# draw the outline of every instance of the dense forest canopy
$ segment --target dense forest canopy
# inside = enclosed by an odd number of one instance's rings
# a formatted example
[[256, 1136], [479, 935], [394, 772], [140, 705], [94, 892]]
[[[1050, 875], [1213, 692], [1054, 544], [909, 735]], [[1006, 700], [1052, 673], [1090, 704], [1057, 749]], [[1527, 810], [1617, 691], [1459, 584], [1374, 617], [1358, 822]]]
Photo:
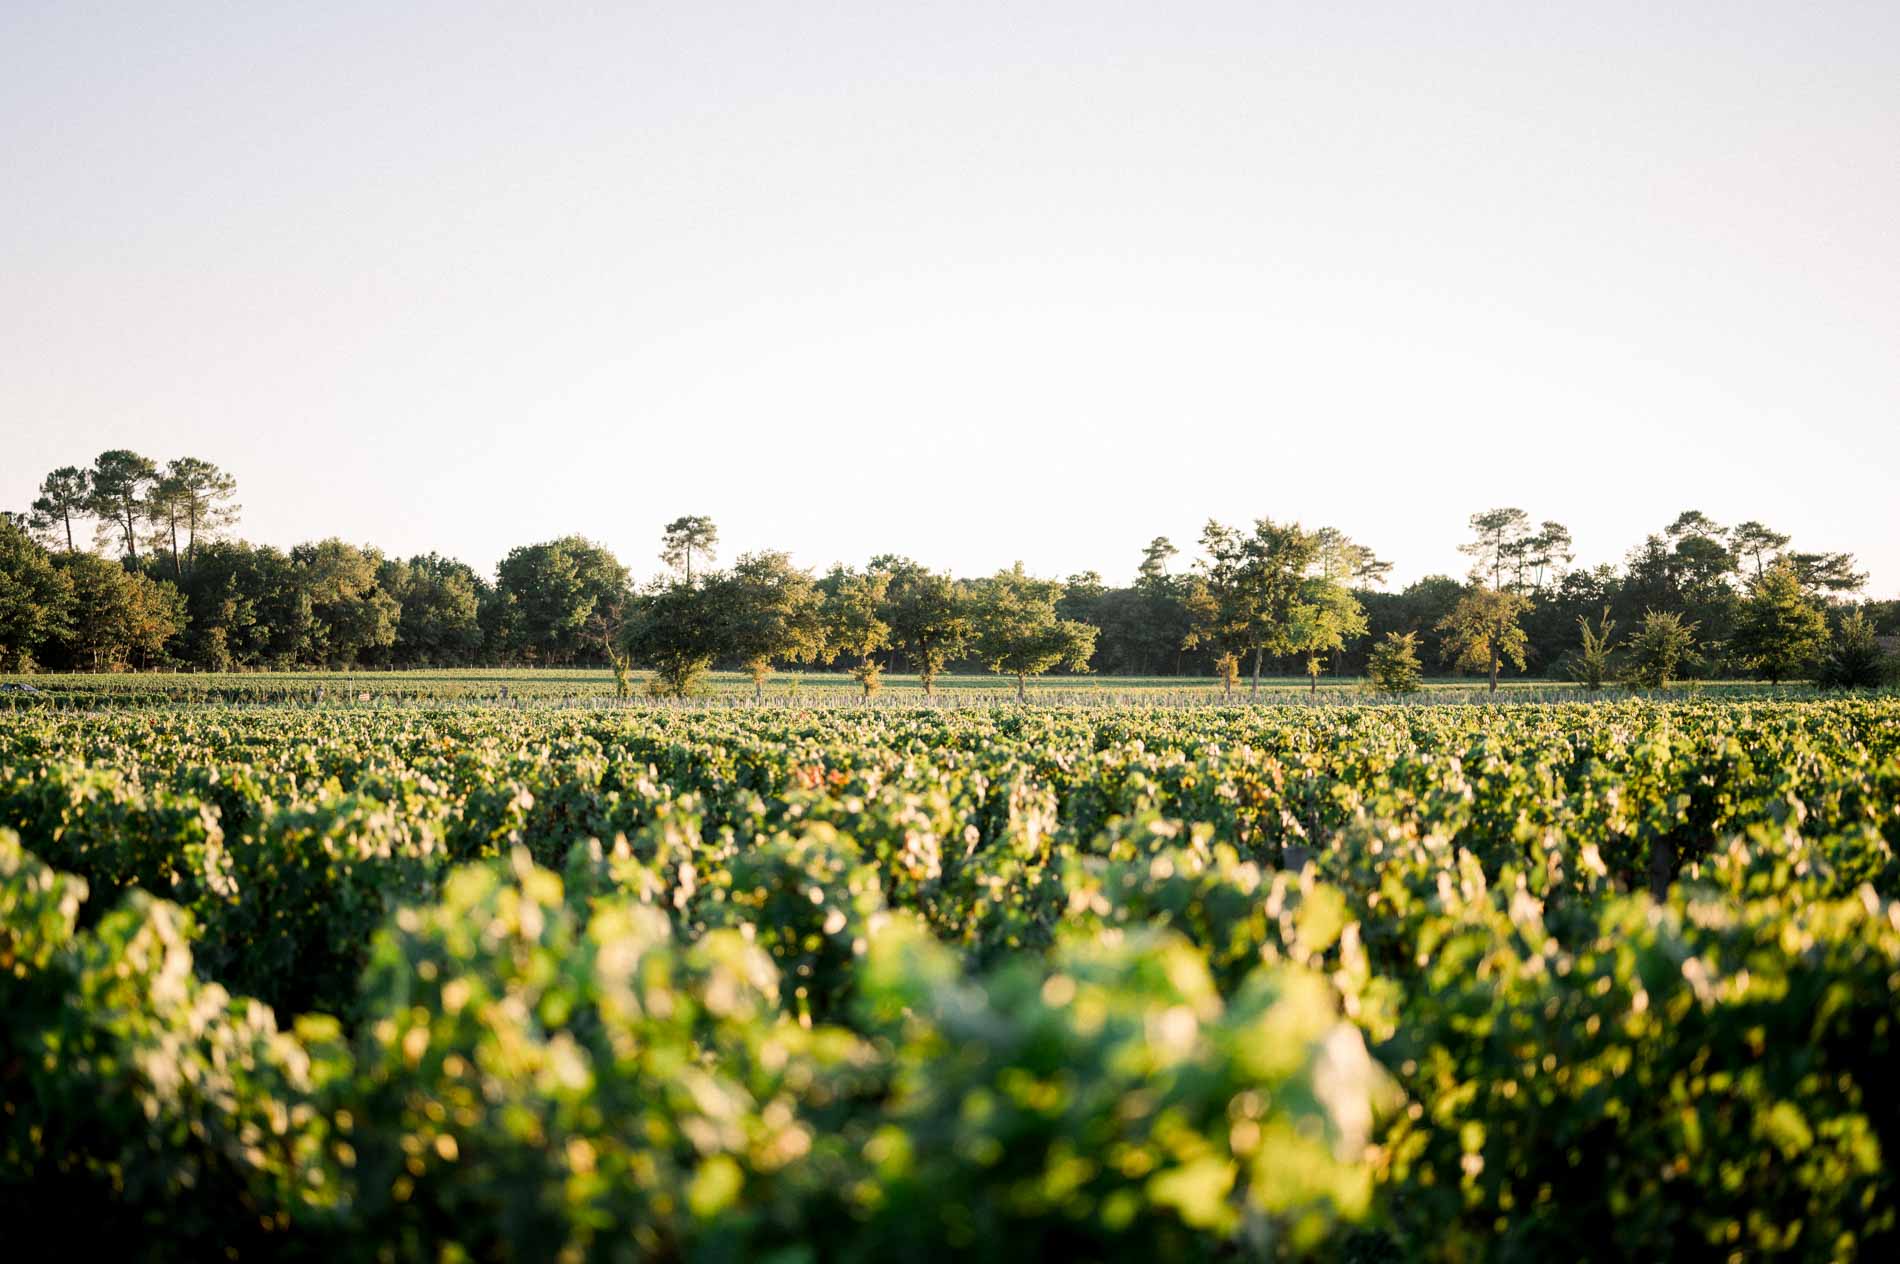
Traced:
[[1900, 622], [1900, 602], [1865, 599], [1852, 553], [1807, 551], [1759, 520], [1724, 526], [1690, 509], [1630, 549], [1622, 566], [1575, 567], [1570, 530], [1512, 507], [1472, 515], [1467, 578], [1434, 575], [1386, 592], [1390, 564], [1340, 530], [1262, 518], [1247, 526], [1208, 521], [1191, 565], [1169, 538], [1153, 539], [1120, 584], [1088, 571], [1057, 581], [1015, 569], [960, 579], [890, 553], [814, 576], [776, 550], [741, 555], [721, 569], [717, 526], [709, 517], [683, 515], [665, 526], [658, 555], [666, 572], [644, 585], [603, 545], [574, 535], [512, 549], [491, 576], [437, 553], [402, 559], [334, 537], [282, 550], [237, 538], [236, 480], [209, 461], [113, 451], [48, 473], [31, 508], [0, 520], [0, 670], [365, 668], [494, 664], [652, 668], [661, 688], [687, 692], [712, 667], [743, 668], [760, 686], [776, 667], [818, 663], [848, 670], [872, 693], [885, 670], [913, 670], [929, 684], [944, 671], [989, 670], [1021, 681], [1048, 671], [1221, 677], [1231, 689], [1264, 673], [1365, 674], [1397, 690], [1412, 686], [1421, 670], [1572, 677], [1593, 686], [1614, 678], [1655, 685], [1698, 675], [1876, 684]]

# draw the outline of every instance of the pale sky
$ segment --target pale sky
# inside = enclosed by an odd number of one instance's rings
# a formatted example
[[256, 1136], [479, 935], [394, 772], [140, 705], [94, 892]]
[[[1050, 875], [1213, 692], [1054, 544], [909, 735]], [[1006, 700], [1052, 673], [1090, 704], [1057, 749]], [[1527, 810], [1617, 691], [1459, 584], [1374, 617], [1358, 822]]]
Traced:
[[511, 546], [578, 531], [650, 574], [663, 522], [689, 512], [717, 519], [723, 554], [780, 546], [811, 566], [896, 551], [968, 575], [1010, 564], [1127, 579], [1151, 536], [1190, 545], [1208, 516], [1337, 525], [1396, 563], [1395, 580], [1464, 569], [1456, 550], [1471, 512], [1506, 503], [1572, 527], [1582, 563], [1608, 562], [1691, 506], [1725, 523], [1759, 517], [1808, 548], [1855, 550], [1882, 596], [1900, 587], [1900, 3], [1159, 3], [91, 4], [0, 1], [0, 507], [24, 508], [44, 471], [116, 447], [217, 461], [240, 479], [244, 537], [281, 546], [333, 534], [402, 554], [438, 549], [488, 568]]

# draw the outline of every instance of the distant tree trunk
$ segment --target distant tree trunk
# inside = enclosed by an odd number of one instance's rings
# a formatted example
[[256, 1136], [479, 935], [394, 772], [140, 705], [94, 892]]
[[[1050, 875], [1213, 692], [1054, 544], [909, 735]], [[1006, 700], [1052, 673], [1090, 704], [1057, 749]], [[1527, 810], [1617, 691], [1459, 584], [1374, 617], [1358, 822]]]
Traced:
[[1252, 699], [1257, 700], [1264, 646], [1255, 646], [1252, 668], [1250, 695]]
[[1026, 703], [1026, 673], [1017, 672], [1018, 688], [1018, 699], [1019, 703]]
[[136, 545], [136, 507], [129, 495], [122, 504], [122, 517], [119, 524], [123, 529], [128, 557], [136, 564], [138, 560]]
[[1498, 688], [1500, 657], [1498, 639], [1494, 636], [1490, 642], [1490, 693], [1495, 694]]

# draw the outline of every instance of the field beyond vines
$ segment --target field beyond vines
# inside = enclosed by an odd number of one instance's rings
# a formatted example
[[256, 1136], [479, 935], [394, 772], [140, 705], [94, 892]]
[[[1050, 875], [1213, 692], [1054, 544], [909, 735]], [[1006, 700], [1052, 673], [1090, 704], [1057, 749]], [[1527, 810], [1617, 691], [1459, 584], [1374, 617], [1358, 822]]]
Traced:
[[44, 1243], [144, 1258], [739, 1261], [1891, 1259], [1899, 1257], [1900, 698], [1881, 696], [1441, 706], [986, 705], [982, 706], [500, 706], [482, 689], [363, 698], [361, 694], [63, 693], [56, 678], [44, 694], [0, 703], [0, 1209], [25, 1259]]
[[[79, 707], [229, 704], [257, 706], [374, 704], [540, 707], [620, 704], [632, 706], [735, 705], [761, 700], [779, 706], [825, 706], [863, 701], [861, 685], [843, 671], [789, 671], [774, 673], [759, 691], [744, 672], [710, 672], [699, 695], [683, 701], [648, 697], [645, 687], [651, 673], [635, 670], [628, 674], [631, 698], [617, 699], [614, 673], [604, 668], [527, 668], [489, 667], [359, 671], [143, 672], [0, 674], [0, 710], [23, 705]], [[1213, 677], [1084, 675], [1039, 676], [1026, 682], [1029, 698], [1046, 705], [1163, 706], [1264, 703], [1360, 705], [1377, 700], [1358, 677], [1321, 677], [1316, 690], [1305, 676], [1263, 676], [1257, 694], [1244, 678], [1229, 695]], [[937, 705], [987, 707], [1016, 698], [1014, 680], [986, 673], [939, 675], [931, 700]], [[1712, 698], [1750, 700], [1823, 696], [1808, 686], [1698, 680], [1644, 695], [1668, 699]], [[1482, 678], [1448, 677], [1427, 680], [1417, 693], [1383, 703], [1494, 702]], [[1521, 678], [1502, 682], [1498, 698], [1542, 702], [1588, 699], [1591, 695], [1569, 680]], [[926, 700], [919, 677], [894, 671], [882, 675], [879, 705], [912, 705]]]

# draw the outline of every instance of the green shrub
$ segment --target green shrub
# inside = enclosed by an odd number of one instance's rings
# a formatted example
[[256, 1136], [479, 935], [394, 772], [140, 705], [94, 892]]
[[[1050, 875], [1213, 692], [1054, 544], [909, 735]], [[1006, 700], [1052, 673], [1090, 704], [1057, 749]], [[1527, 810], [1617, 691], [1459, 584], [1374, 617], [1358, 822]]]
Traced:
[[1874, 688], [1884, 683], [1891, 669], [1875, 635], [1873, 626], [1862, 612], [1856, 611], [1843, 620], [1821, 661], [1817, 675], [1817, 683], [1826, 688]]
[[1417, 654], [1418, 642], [1416, 632], [1388, 632], [1383, 640], [1374, 647], [1368, 657], [1367, 672], [1370, 686], [1378, 692], [1399, 695], [1417, 692], [1422, 687], [1422, 664]]

